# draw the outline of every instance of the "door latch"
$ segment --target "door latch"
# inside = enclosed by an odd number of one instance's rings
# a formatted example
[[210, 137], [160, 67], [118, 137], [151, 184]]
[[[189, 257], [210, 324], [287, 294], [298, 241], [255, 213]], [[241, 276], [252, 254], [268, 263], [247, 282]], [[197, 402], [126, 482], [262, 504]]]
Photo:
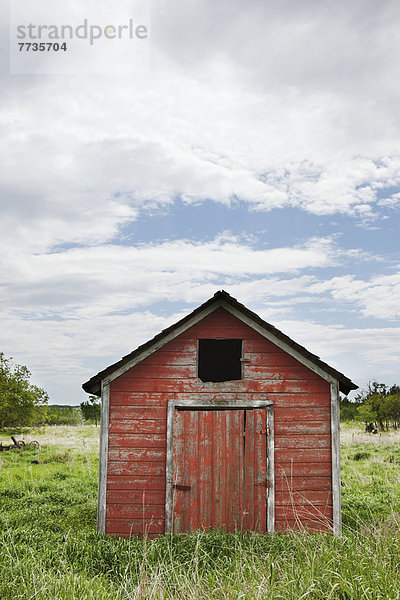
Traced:
[[271, 488], [271, 484], [270, 479], [265, 479], [267, 480], [257, 483], [253, 484], [257, 486], [262, 486], [268, 488], [268, 489]]
[[260, 434], [265, 434], [270, 435], [270, 429], [268, 426], [265, 430], [261, 430], [256, 433]]

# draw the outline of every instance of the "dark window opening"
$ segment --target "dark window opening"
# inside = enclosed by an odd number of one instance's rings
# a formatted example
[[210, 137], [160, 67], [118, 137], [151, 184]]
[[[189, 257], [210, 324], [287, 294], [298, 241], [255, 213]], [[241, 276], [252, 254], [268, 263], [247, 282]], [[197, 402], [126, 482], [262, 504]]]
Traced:
[[199, 339], [198, 352], [198, 377], [204, 382], [216, 382], [234, 380], [238, 380], [242, 378], [241, 358], [242, 354], [242, 339]]

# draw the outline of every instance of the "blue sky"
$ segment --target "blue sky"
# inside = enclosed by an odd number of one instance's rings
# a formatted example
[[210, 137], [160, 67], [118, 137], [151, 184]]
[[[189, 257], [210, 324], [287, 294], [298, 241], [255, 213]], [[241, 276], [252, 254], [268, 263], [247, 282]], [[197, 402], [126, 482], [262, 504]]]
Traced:
[[31, 369], [34, 381], [49, 391], [51, 402], [77, 404], [85, 398], [80, 384], [208, 299], [216, 290], [223, 289], [363, 387], [370, 379], [399, 384], [400, 294], [400, 206], [399, 35], [400, 5], [394, 1], [351, 0], [333, 3], [287, 0], [279, 3], [235, 0], [216, 9], [211, 0], [186, 2], [154, 0], [152, 14], [152, 72], [130, 77], [113, 74], [113, 64], [104, 76], [10, 76], [8, 64], [2, 63], [0, 111], [1, 194], [0, 247], [0, 350]]

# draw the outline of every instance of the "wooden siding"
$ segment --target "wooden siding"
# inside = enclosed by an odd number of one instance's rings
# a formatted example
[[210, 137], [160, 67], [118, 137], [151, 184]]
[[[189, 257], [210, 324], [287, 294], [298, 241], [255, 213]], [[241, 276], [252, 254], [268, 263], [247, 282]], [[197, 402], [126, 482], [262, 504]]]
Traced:
[[[330, 418], [330, 384], [277, 346], [224, 310], [220, 308], [110, 383], [110, 393], [106, 528], [107, 533], [127, 536], [131, 534], [147, 533], [151, 536], [163, 532], [165, 527], [164, 515], [160, 509], [165, 503], [165, 473], [167, 426], [166, 416], [169, 399], [201, 397], [213, 398], [216, 403], [232, 398], [245, 403], [268, 397], [274, 404], [275, 458], [275, 531], [283, 531], [292, 528], [331, 530], [332, 509], [331, 479], [332, 469]], [[230, 338], [243, 338], [243, 357], [250, 360], [243, 363], [243, 380], [203, 384], [197, 377], [197, 339], [202, 338]]]

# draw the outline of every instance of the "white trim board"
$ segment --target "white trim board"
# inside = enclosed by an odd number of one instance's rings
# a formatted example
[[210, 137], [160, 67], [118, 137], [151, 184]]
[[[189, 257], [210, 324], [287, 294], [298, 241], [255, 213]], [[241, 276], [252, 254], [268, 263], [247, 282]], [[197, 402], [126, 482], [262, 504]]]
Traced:
[[108, 459], [108, 444], [109, 422], [110, 386], [102, 382], [102, 390], [100, 436], [99, 468], [98, 485], [98, 497], [97, 520], [97, 531], [105, 533], [106, 517], [106, 505], [107, 483]]
[[333, 512], [333, 531], [334, 535], [340, 535], [342, 530], [341, 509], [341, 486], [340, 463], [340, 419], [339, 396], [339, 391], [337, 382], [332, 384], [331, 385], [331, 441], [332, 463], [332, 490]]

